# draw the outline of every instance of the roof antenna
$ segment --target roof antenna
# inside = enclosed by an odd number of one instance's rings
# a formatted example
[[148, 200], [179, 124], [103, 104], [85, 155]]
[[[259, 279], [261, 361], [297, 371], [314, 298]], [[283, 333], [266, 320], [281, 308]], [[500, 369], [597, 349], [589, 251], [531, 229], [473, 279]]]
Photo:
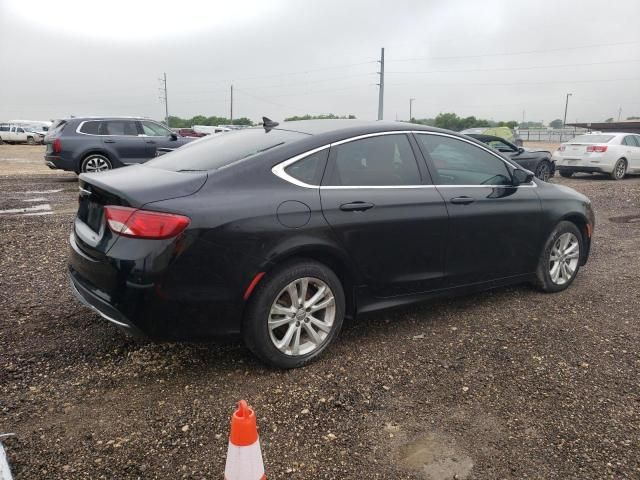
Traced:
[[263, 120], [262, 124], [264, 128], [266, 133], [267, 133], [279, 125], [279, 123], [272, 120], [267, 117], [262, 116], [262, 120]]

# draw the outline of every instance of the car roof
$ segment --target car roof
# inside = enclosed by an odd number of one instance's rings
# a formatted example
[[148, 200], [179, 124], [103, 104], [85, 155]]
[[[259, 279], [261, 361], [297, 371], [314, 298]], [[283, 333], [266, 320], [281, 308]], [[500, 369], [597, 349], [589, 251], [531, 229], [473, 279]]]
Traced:
[[79, 116], [77, 117], [71, 117], [60, 119], [67, 122], [72, 121], [100, 120], [145, 120], [156, 121], [153, 119], [145, 117], [129, 116]]
[[411, 130], [430, 131], [448, 133], [452, 133], [446, 130], [405, 122], [375, 121], [344, 119], [323, 119], [319, 120], [306, 120], [282, 122], [274, 129], [293, 131], [310, 135], [330, 134], [336, 132], [343, 132], [355, 135], [359, 134], [374, 133], [384, 131], [401, 131]]

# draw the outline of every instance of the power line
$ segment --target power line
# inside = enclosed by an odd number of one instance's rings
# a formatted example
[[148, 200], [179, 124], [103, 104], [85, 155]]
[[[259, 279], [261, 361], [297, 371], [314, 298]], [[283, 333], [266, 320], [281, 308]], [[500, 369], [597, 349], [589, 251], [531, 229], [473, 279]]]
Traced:
[[636, 44], [640, 43], [640, 41], [630, 41], [626, 42], [621, 42], [597, 44], [569, 47], [565, 47], [553, 49], [535, 50], [512, 52], [495, 53], [471, 55], [449, 56], [441, 56], [419, 57], [400, 59], [389, 60], [389, 62], [400, 62], [420, 60], [431, 60], [454, 59], [477, 58], [500, 56], [525, 55], [527, 54], [546, 53], [582, 49], [603, 47]]
[[386, 73], [395, 74], [423, 74], [446, 73], [460, 73], [483, 72], [506, 71], [528, 70], [535, 69], [560, 68], [569, 67], [587, 66], [636, 62], [640, 62], [640, 59], [628, 59], [626, 60], [622, 60], [599, 62], [568, 64], [542, 65], [523, 67], [488, 68], [474, 69], [439, 70], [423, 71], [390, 71]]
[[[619, 81], [636, 81], [640, 80], [640, 77], [635, 77], [633, 78], [603, 79], [599, 80], [579, 80], [559, 81], [537, 82], [522, 82], [500, 83], [460, 83], [456, 84], [450, 83], [422, 83], [421, 86], [433, 86], [456, 87], [481, 86], [504, 86], [527, 85], [567, 84], [584, 83], [614, 82]], [[415, 83], [393, 83], [388, 85], [394, 86], [415, 85]]]

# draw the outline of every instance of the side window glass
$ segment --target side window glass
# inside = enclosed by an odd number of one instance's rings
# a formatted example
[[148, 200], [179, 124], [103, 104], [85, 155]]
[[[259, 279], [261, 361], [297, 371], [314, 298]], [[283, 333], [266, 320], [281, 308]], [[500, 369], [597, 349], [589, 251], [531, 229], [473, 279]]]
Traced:
[[430, 157], [439, 177], [438, 184], [449, 185], [512, 185], [511, 176], [505, 162], [488, 152], [476, 146], [458, 139], [438, 135], [418, 134], [417, 138]]
[[640, 135], [634, 135], [633, 137], [636, 143], [636, 146], [640, 147]]
[[109, 121], [103, 122], [105, 125], [106, 135], [131, 136], [137, 136], [138, 133], [135, 124], [135, 122], [127, 120], [113, 120]]
[[150, 136], [168, 136], [171, 132], [165, 128], [153, 122], [144, 121], [140, 123], [142, 123], [142, 127], [145, 135]]
[[292, 177], [304, 183], [311, 185], [319, 185], [321, 181], [324, 168], [329, 149], [327, 148], [306, 157], [292, 164], [285, 168], [285, 172]]
[[421, 179], [416, 160], [406, 134], [392, 134], [371, 137], [342, 144], [332, 148], [336, 153], [331, 155], [334, 161], [330, 176], [324, 185], [343, 186], [384, 186], [407, 185], [421, 185]]
[[98, 135], [99, 133], [99, 126], [101, 122], [95, 121], [86, 121], [82, 126], [80, 130], [82, 133], [94, 135]]

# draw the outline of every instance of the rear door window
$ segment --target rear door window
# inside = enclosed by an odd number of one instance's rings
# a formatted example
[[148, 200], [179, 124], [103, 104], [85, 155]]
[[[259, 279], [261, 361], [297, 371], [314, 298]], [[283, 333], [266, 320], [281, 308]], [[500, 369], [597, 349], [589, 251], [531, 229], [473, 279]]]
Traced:
[[381, 135], [352, 141], [332, 147], [331, 165], [327, 180], [322, 184], [332, 186], [385, 186], [420, 185], [422, 182], [417, 163], [407, 136], [403, 134], [393, 134], [389, 135]]
[[629, 135], [624, 137], [623, 142], [624, 145], [636, 147], [637, 146], [636, 139], [634, 135]]
[[[103, 121], [101, 127], [101, 134], [107, 135], [122, 136], [137, 136], [138, 132], [135, 121], [129, 120], [111, 120], [107, 121]], [[103, 134], [102, 129], [104, 132]]]

